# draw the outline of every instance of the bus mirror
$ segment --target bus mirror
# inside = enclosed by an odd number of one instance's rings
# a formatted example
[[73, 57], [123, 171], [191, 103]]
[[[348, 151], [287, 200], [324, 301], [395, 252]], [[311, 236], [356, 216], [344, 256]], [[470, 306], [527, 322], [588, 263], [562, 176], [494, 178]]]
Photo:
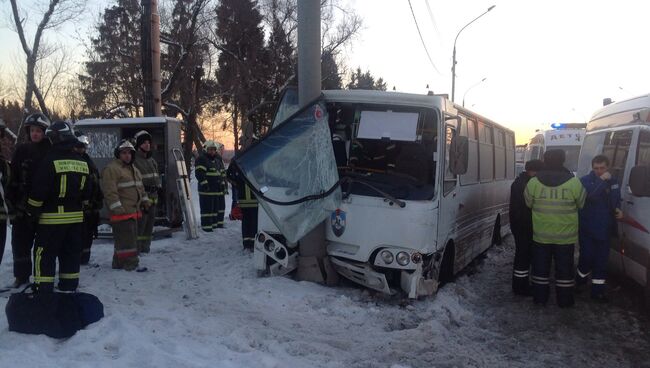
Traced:
[[630, 190], [634, 196], [643, 197], [650, 197], [650, 166], [636, 166], [631, 169], [629, 181]]
[[462, 175], [467, 172], [468, 164], [468, 137], [456, 135], [452, 139], [450, 146], [449, 152], [450, 156], [450, 170], [453, 174], [458, 175]]

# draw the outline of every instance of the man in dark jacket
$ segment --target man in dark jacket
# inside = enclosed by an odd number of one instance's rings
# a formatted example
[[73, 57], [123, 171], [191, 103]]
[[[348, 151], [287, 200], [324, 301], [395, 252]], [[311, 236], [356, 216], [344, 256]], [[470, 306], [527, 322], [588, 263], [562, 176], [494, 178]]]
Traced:
[[530, 289], [529, 272], [531, 264], [531, 254], [533, 238], [532, 217], [531, 211], [526, 205], [524, 197], [524, 191], [529, 180], [536, 175], [536, 173], [542, 169], [544, 163], [540, 160], [532, 160], [525, 163], [525, 171], [521, 173], [514, 181], [511, 186], [509, 209], [510, 228], [515, 240], [515, 253], [512, 282], [512, 290], [517, 295], [530, 295]]
[[99, 212], [103, 206], [103, 195], [100, 186], [100, 177], [98, 169], [91, 158], [86, 152], [87, 148], [90, 143], [88, 136], [79, 131], [74, 131], [78, 141], [75, 146], [75, 150], [88, 165], [89, 169], [89, 174], [87, 184], [90, 190], [90, 198], [88, 202], [84, 204], [84, 226], [83, 245], [80, 264], [85, 265], [89, 263], [91, 248], [94, 239], [96, 239], [98, 234], [97, 230], [100, 218]]
[[[219, 227], [219, 208], [224, 202], [224, 198], [225, 184], [223, 172], [223, 163], [217, 154], [218, 146], [216, 142], [209, 140], [204, 143], [205, 152], [195, 161], [195, 173], [198, 183], [198, 187], [201, 218], [201, 228], [207, 232], [212, 232], [215, 228]], [[223, 227], [223, 217], [221, 217], [221, 227]], [[224, 216], [222, 211], [221, 216]]]
[[623, 214], [620, 209], [621, 195], [618, 180], [609, 174], [609, 159], [603, 155], [598, 155], [592, 159], [592, 171], [580, 179], [587, 192], [587, 196], [584, 207], [579, 211], [579, 234], [580, 252], [576, 278], [577, 286], [585, 285], [588, 277], [591, 272], [591, 298], [599, 302], [608, 302], [604, 293], [605, 289], [606, 274], [610, 243], [610, 239], [613, 234], [615, 223], [615, 218], [622, 218]]
[[49, 140], [45, 138], [45, 131], [51, 125], [49, 120], [44, 114], [36, 113], [28, 116], [23, 123], [30, 141], [17, 146], [11, 161], [11, 179], [7, 193], [8, 201], [14, 205], [15, 217], [12, 221], [12, 249], [14, 264], [14, 272], [15, 280], [12, 286], [16, 287], [28, 283], [32, 270], [32, 258], [31, 253], [36, 233], [36, 225], [26, 217], [26, 211], [28, 195], [32, 188], [33, 179], [36, 173], [39, 164], [50, 149], [51, 145]]

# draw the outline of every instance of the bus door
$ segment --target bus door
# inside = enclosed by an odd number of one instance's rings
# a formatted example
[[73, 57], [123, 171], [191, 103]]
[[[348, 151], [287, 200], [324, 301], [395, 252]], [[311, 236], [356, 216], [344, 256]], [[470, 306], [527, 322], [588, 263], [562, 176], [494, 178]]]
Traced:
[[460, 204], [460, 198], [457, 198], [457, 175], [453, 173], [451, 165], [453, 158], [451, 151], [452, 142], [456, 134], [456, 119], [447, 117], [444, 127], [444, 140], [442, 140], [439, 152], [443, 153], [444, 157], [439, 157], [440, 162], [440, 168], [442, 173], [441, 198], [439, 207], [438, 226], [438, 249], [444, 246], [449, 234], [453, 234], [456, 230], [457, 223], [456, 222]]

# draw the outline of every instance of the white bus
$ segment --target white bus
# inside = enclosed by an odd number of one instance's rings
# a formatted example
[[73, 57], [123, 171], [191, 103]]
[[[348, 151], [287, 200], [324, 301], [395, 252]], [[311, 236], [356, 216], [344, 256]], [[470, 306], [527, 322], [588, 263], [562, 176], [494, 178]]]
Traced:
[[611, 242], [609, 262], [610, 268], [632, 279], [645, 288], [646, 300], [650, 303], [650, 98], [650, 94], [605, 106], [593, 115], [587, 127], [587, 133], [579, 158], [578, 177], [588, 174], [591, 169], [591, 159], [601, 153], [609, 158], [612, 175], [618, 179], [621, 190], [624, 219], [618, 222], [617, 231], [619, 236]]
[[575, 173], [577, 168], [579, 152], [585, 135], [586, 124], [551, 124], [552, 129], [543, 131], [538, 131], [528, 145], [525, 156], [524, 162], [535, 159], [543, 160], [544, 152], [551, 149], [561, 149], [565, 151], [566, 158], [565, 163], [566, 168]]
[[296, 90], [288, 90], [280, 102], [273, 129], [259, 142], [238, 156], [234, 160], [257, 196], [270, 221], [261, 215], [254, 256], [257, 270], [281, 275], [296, 268], [297, 243], [306, 234], [324, 221], [328, 259], [339, 274], [366, 287], [390, 294], [403, 291], [411, 298], [434, 294], [440, 282], [447, 281], [495, 242], [500, 242], [502, 231], [508, 229], [508, 212], [509, 188], [515, 175], [514, 136], [512, 131], [453, 103], [443, 96], [373, 91], [323, 91], [319, 98], [297, 112]]

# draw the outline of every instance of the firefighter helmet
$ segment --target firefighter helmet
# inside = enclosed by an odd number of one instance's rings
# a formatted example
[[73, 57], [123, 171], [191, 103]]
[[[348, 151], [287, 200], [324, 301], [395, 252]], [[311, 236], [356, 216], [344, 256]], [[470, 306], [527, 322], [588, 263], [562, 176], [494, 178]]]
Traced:
[[150, 143], [152, 142], [152, 138], [150, 133], [149, 133], [145, 130], [141, 130], [134, 135], [135, 145], [136, 149], [148, 139]]
[[54, 121], [45, 131], [45, 135], [50, 141], [54, 145], [77, 142], [73, 127], [68, 123], [64, 121]]
[[127, 149], [132, 152], [132, 158], [133, 160], [133, 155], [135, 152], [135, 148], [129, 139], [122, 139], [118, 145], [114, 150], [114, 157], [119, 158], [120, 151]]
[[87, 148], [90, 144], [90, 140], [88, 136], [84, 133], [80, 131], [75, 131], [75, 135], [77, 139], [78, 143], [77, 146]]
[[24, 121], [24, 126], [29, 133], [29, 126], [35, 126], [39, 127], [45, 131], [49, 127], [51, 123], [49, 119], [44, 114], [40, 113], [35, 113], [26, 117]]
[[206, 151], [209, 148], [213, 148], [218, 149], [218, 146], [216, 142], [212, 140], [206, 140], [203, 145], [203, 147]]

